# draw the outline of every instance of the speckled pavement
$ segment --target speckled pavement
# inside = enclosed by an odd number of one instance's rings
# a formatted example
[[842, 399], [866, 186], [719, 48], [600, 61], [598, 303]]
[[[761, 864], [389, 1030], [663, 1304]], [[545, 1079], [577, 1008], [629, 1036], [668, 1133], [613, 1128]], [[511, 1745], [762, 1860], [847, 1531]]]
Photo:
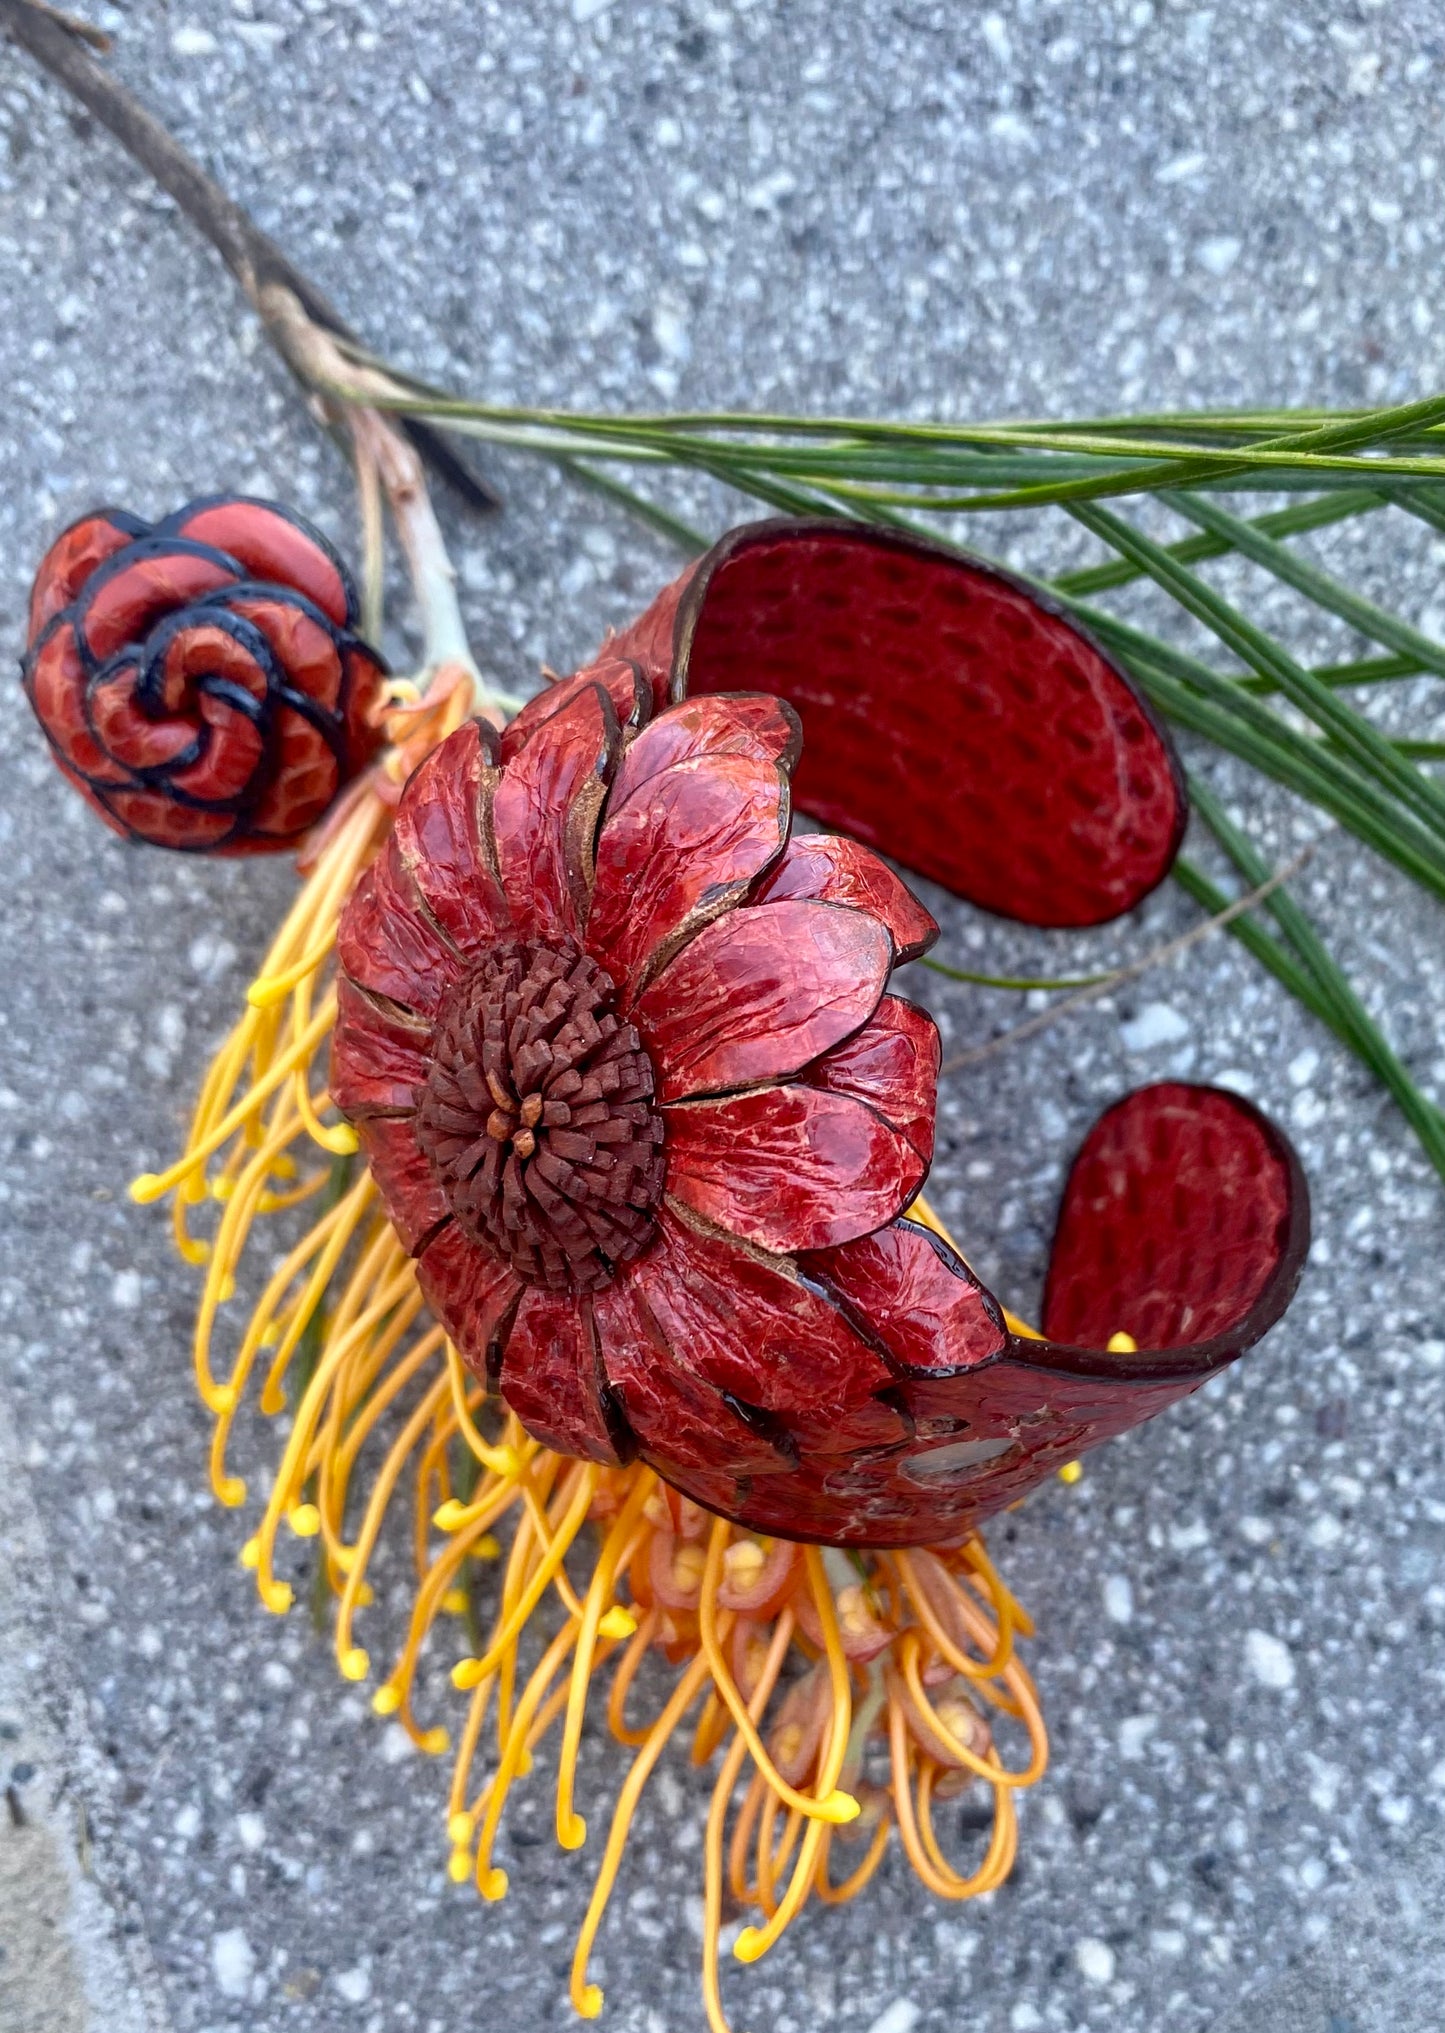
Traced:
[[[1442, 27], [1434, 4], [1011, 5], [633, 5], [617, 0], [139, 0], [95, 14], [118, 38], [113, 63], [383, 351], [495, 399], [991, 416], [1252, 401], [1383, 403], [1445, 386]], [[1290, 1318], [1225, 1380], [1037, 1495], [990, 1542], [1041, 1627], [1030, 1656], [1054, 1731], [1054, 1768], [1024, 1806], [1020, 1865], [1004, 1890], [963, 1910], [934, 1904], [895, 1857], [858, 1906], [810, 1915], [762, 1965], [724, 1978], [736, 2027], [791, 2033], [1434, 2033], [1441, 2023], [1440, 1824], [1445, 1792], [1444, 1190], [1367, 1076], [1222, 937], [952, 1083], [942, 1115], [937, 1198], [986, 1277], [1025, 1311], [1036, 1295], [1062, 1166], [1095, 1112], [1129, 1085], [1170, 1071], [1237, 1085], [1291, 1127], [1314, 1182], [1318, 1243]], [[565, 1971], [594, 1856], [555, 1853], [543, 1787], [525, 1788], [503, 1849], [513, 1892], [491, 1909], [448, 1883], [439, 1822], [446, 1781], [337, 1678], [304, 1613], [267, 1618], [234, 1558], [247, 1525], [211, 1504], [186, 1348], [194, 1278], [171, 1257], [164, 1214], [128, 1203], [125, 1181], [173, 1152], [190, 1096], [292, 886], [286, 866], [207, 865], [122, 848], [59, 783], [14, 691], [3, 731], [0, 1400], [28, 1484], [10, 1483], [30, 1581], [4, 1622], [0, 1771], [49, 1831], [54, 1913], [0, 1903], [0, 2028], [19, 2033], [18, 1970], [41, 1925], [65, 1930], [53, 2033], [90, 2026], [184, 2033], [528, 2033], [569, 2024]], [[99, 498], [155, 513], [218, 486], [284, 494], [355, 548], [350, 484], [217, 262], [132, 165], [10, 47], [0, 49], [0, 652], [17, 653], [28, 574], [57, 526]], [[676, 567], [661, 543], [535, 465], [488, 457], [506, 512], [479, 522], [444, 500], [479, 659], [511, 689], [577, 659]], [[595, 1965], [617, 2033], [689, 2033], [698, 2026], [702, 1777], [676, 1759], [653, 1790]], [[1297, 883], [1420, 1081], [1445, 1091], [1443, 918], [1400, 879], [1331, 833]], [[1168, 889], [1129, 923], [1085, 938], [1024, 934], [948, 904], [942, 951], [966, 965], [1057, 974], [1135, 955], [1195, 920]], [[1445, 635], [1444, 543], [1382, 516], [1311, 545], [1376, 597]], [[1347, 654], [1350, 640], [1241, 568], [1220, 578], [1304, 655]], [[1322, 826], [1242, 773], [1208, 765], [1280, 859]], [[1019, 1019], [1010, 997], [921, 980], [955, 1050]], [[1054, 570], [1089, 556], [1084, 538], [1054, 520], [975, 532], [996, 553]], [[1439, 733], [1439, 687], [1422, 681], [1396, 695], [1393, 725]], [[672, 496], [699, 516], [744, 512], [685, 486]], [[0, 1900], [19, 1835], [0, 1806]], [[601, 1744], [594, 1741], [583, 1790], [601, 1806]]]

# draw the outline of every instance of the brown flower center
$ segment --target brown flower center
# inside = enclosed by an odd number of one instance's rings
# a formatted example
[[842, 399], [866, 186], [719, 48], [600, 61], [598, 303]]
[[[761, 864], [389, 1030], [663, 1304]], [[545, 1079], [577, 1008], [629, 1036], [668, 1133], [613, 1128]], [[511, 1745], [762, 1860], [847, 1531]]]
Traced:
[[464, 1233], [501, 1254], [524, 1279], [554, 1289], [595, 1290], [647, 1245], [663, 1186], [662, 1119], [654, 1105], [654, 1070], [635, 1030], [614, 1013], [615, 985], [604, 969], [571, 946], [509, 941], [448, 990], [433, 1030], [431, 1063], [417, 1118], [418, 1140]]

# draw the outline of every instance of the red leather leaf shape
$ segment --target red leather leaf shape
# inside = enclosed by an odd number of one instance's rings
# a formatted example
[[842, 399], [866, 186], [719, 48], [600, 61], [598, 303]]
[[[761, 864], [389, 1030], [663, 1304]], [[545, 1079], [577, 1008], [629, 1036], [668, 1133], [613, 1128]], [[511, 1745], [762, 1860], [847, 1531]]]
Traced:
[[413, 1116], [378, 1116], [362, 1118], [356, 1126], [367, 1162], [387, 1214], [407, 1254], [415, 1256], [451, 1216], [447, 1199], [416, 1140]]
[[610, 700], [600, 687], [589, 683], [548, 719], [504, 769], [493, 800], [493, 826], [499, 874], [518, 936], [552, 941], [582, 935], [591, 893], [593, 843], [617, 742], [617, 724]]
[[652, 708], [651, 688], [633, 663], [606, 653], [595, 662], [567, 678], [556, 679], [527, 701], [501, 732], [499, 758], [503, 765], [509, 763], [544, 723], [573, 702], [591, 686], [599, 684], [610, 699], [620, 730], [633, 732], [647, 720]]
[[352, 1122], [370, 1114], [410, 1112], [427, 1074], [431, 1025], [375, 998], [342, 973], [337, 982], [337, 1014], [333, 1033], [328, 1091], [338, 1109]]
[[1172, 747], [1125, 675], [1081, 629], [1037, 593], [984, 562], [902, 534], [817, 523], [772, 522], [735, 530], [697, 567], [679, 611], [672, 696], [761, 688], [791, 700], [804, 724], [805, 748], [794, 779], [798, 806], [991, 911], [1039, 925], [1078, 926], [1104, 922], [1131, 908], [1164, 877], [1177, 851], [1187, 811]]
[[[678, 614], [682, 598], [699, 571], [702, 560], [691, 564], [655, 598], [641, 616], [619, 633], [609, 636], [604, 646], [605, 654], [635, 661], [653, 690], [654, 709], [660, 712], [673, 698], [670, 688]], [[745, 683], [740, 689], [758, 689]]]
[[740, 755], [702, 756], [679, 762], [650, 777], [621, 805], [613, 795], [597, 840], [595, 881], [587, 933], [587, 948], [623, 989], [623, 1008], [628, 1008], [639, 989], [688, 939], [744, 896], [756, 876], [783, 848], [789, 825], [788, 781], [773, 761]]
[[962, 1260], [932, 1231], [904, 1216], [874, 1233], [831, 1250], [809, 1254], [799, 1262], [805, 1277], [816, 1279], [866, 1324], [898, 1378], [936, 1380], [962, 1375], [1001, 1355], [1011, 1340], [996, 1301], [974, 1277]]
[[638, 1294], [634, 1278], [627, 1272], [592, 1296], [602, 1364], [609, 1387], [644, 1458], [681, 1489], [712, 1506], [716, 1497], [736, 1501], [742, 1479], [791, 1473], [791, 1462], [767, 1437], [753, 1428], [719, 1390], [695, 1374]]
[[238, 496], [220, 496], [191, 503], [158, 527], [161, 532], [215, 547], [235, 558], [249, 578], [295, 589], [315, 604], [339, 628], [354, 627], [359, 611], [354, 586], [338, 554], [322, 534], [303, 518], [273, 502]]
[[531, 1435], [555, 1451], [612, 1466], [622, 1466], [634, 1453], [625, 1424], [609, 1409], [591, 1302], [587, 1298], [530, 1285], [525, 1289], [505, 1342], [500, 1379], [503, 1396]]
[[[786, 1262], [772, 1262], [723, 1238], [698, 1234], [667, 1211], [660, 1240], [628, 1274], [629, 1286], [657, 1323], [679, 1366], [744, 1409], [761, 1433], [775, 1432], [775, 1445], [790, 1461], [800, 1451], [834, 1454], [901, 1442], [908, 1430], [895, 1404], [877, 1394], [890, 1391], [896, 1381], [888, 1364], [852, 1324], [847, 1314]], [[743, 1464], [719, 1457], [720, 1463], [741, 1474]]]
[[1301, 1268], [1308, 1241], [1307, 1193], [1293, 1152], [1271, 1123], [1247, 1101], [1223, 1090], [1169, 1082], [1136, 1091], [1099, 1118], [1074, 1163], [1065, 1190], [1046, 1287], [1043, 1325], [1051, 1341], [1102, 1347], [1115, 1332], [1129, 1333], [1143, 1350], [1161, 1351], [1219, 1342], [1235, 1353], [1264, 1331], [1254, 1320], [1262, 1305], [1270, 1323], [1283, 1309]]
[[841, 834], [794, 834], [782, 859], [759, 883], [755, 893], [757, 902], [808, 898], [848, 905], [866, 911], [887, 925], [899, 964], [917, 958], [934, 944], [940, 931], [935, 920], [894, 872], [872, 850]]
[[454, 948], [428, 916], [413, 881], [403, 866], [393, 835], [374, 864], [363, 875], [341, 913], [336, 948], [341, 969], [360, 986], [413, 1012], [434, 1019], [445, 988], [462, 972], [462, 963]]
[[660, 1075], [662, 1098], [670, 1100], [787, 1078], [858, 1029], [876, 1010], [892, 961], [892, 941], [882, 924], [858, 911], [813, 901], [739, 907], [699, 932], [652, 982], [633, 1012]]
[[866, 1103], [909, 1140], [926, 1165], [932, 1162], [938, 1074], [941, 1054], [937, 1026], [927, 1013], [905, 999], [885, 994], [868, 1023], [809, 1067], [803, 1077], [807, 1084], [834, 1093], [851, 1095]]
[[708, 1222], [776, 1253], [824, 1248], [867, 1233], [892, 1220], [913, 1197], [927, 1172], [926, 1162], [906, 1140], [861, 1101], [795, 1084], [673, 1105], [665, 1110], [668, 1191]]
[[624, 748], [608, 806], [614, 812], [653, 776], [682, 762], [705, 756], [745, 756], [774, 762], [790, 773], [801, 747], [801, 729], [796, 715], [785, 702], [760, 693], [687, 700], [659, 715]]
[[495, 740], [479, 721], [469, 721], [423, 759], [407, 782], [396, 815], [394, 831], [399, 857], [435, 921], [465, 955], [480, 953], [506, 934], [510, 916], [494, 863], [491, 842], [491, 804], [500, 775], [490, 759]]
[[463, 1236], [454, 1223], [449, 1223], [434, 1236], [417, 1259], [417, 1280], [430, 1308], [451, 1339], [468, 1368], [493, 1391], [501, 1360], [501, 1348], [522, 1290], [521, 1282], [500, 1258]]
[[34, 579], [28, 613], [27, 644], [33, 647], [48, 622], [74, 599], [88, 579], [109, 557], [149, 530], [147, 524], [123, 510], [104, 508], [88, 514], [62, 531], [50, 545]]

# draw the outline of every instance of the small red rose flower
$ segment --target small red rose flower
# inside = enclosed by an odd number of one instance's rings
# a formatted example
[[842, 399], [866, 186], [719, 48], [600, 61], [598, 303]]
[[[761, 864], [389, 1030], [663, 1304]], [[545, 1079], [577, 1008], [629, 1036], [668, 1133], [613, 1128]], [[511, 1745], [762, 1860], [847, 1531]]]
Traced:
[[153, 527], [118, 509], [97, 510], [60, 534], [43, 560], [32, 590], [23, 683], [62, 771], [115, 832], [172, 848], [231, 855], [281, 850], [300, 840], [381, 744], [373, 717], [386, 667], [353, 632], [358, 609], [351, 578], [327, 540], [299, 516], [275, 503], [222, 495], [191, 503]]
[[1013, 582], [949, 553], [852, 532], [767, 525], [724, 542], [593, 665], [534, 699], [499, 739], [471, 723], [430, 755], [405, 786], [393, 835], [342, 915], [331, 1097], [358, 1128], [383, 1204], [447, 1333], [538, 1439], [560, 1451], [615, 1465], [640, 1456], [698, 1503], [769, 1534], [865, 1545], [949, 1543], [1067, 1460], [1194, 1388], [1264, 1333], [1294, 1289], [1308, 1226], [1303, 1181], [1286, 1142], [1239, 1097], [1170, 1083], [1124, 1101], [1093, 1130], [1066, 1192], [1040, 1338], [1019, 1335], [951, 1247], [907, 1213], [931, 1162], [939, 1043], [930, 1017], [888, 989], [890, 972], [936, 936], [934, 921], [872, 849], [844, 836], [790, 833], [800, 720], [785, 698], [730, 689], [747, 676], [803, 703], [825, 766], [797, 769], [811, 806], [994, 907], [1039, 922], [1090, 923], [1134, 904], [1169, 866], [1184, 818], [1173, 754], [1122, 674], [1074, 627]]

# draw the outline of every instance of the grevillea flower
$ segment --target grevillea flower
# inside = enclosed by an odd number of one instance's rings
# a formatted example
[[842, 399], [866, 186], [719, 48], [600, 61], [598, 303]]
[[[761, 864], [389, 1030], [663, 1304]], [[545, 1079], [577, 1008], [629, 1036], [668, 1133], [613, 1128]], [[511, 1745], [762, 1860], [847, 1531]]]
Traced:
[[354, 632], [358, 602], [349, 574], [326, 539], [294, 512], [270, 502], [220, 495], [191, 503], [152, 527], [121, 509], [96, 510], [60, 534], [42, 562], [31, 595], [23, 684], [62, 771], [112, 829], [127, 837], [184, 850], [231, 855], [273, 851], [295, 845], [378, 749], [382, 735], [374, 720], [386, 668]]
[[[790, 1538], [875, 1546], [955, 1541], [1059, 1465], [1198, 1385], [1277, 1318], [1299, 1271], [1306, 1215], [1298, 1169], [1279, 1135], [1238, 1096], [1171, 1083], [1122, 1102], [1093, 1131], [1067, 1192], [1040, 1337], [1017, 1332], [946, 1240], [907, 1213], [931, 1162], [939, 1042], [931, 1018], [887, 988], [891, 969], [927, 947], [937, 927], [883, 860], [852, 837], [789, 833], [792, 770], [815, 810], [883, 840], [999, 910], [1082, 923], [1134, 901], [1171, 859], [1183, 812], [1168, 746], [1123, 678], [1079, 632], [1007, 581], [924, 547], [764, 526], [724, 547], [600, 660], [530, 703], [497, 743], [475, 722], [430, 755], [405, 787], [391, 840], [344, 912], [331, 1097], [358, 1128], [372, 1174], [430, 1305], [470, 1365], [547, 1446], [616, 1468], [638, 1457], [708, 1510]], [[896, 694], [927, 657], [929, 715], [900, 714]], [[790, 700], [811, 704], [824, 764], [812, 773]], [[956, 644], [959, 679], [936, 682]], [[731, 691], [745, 677], [781, 695]]]

